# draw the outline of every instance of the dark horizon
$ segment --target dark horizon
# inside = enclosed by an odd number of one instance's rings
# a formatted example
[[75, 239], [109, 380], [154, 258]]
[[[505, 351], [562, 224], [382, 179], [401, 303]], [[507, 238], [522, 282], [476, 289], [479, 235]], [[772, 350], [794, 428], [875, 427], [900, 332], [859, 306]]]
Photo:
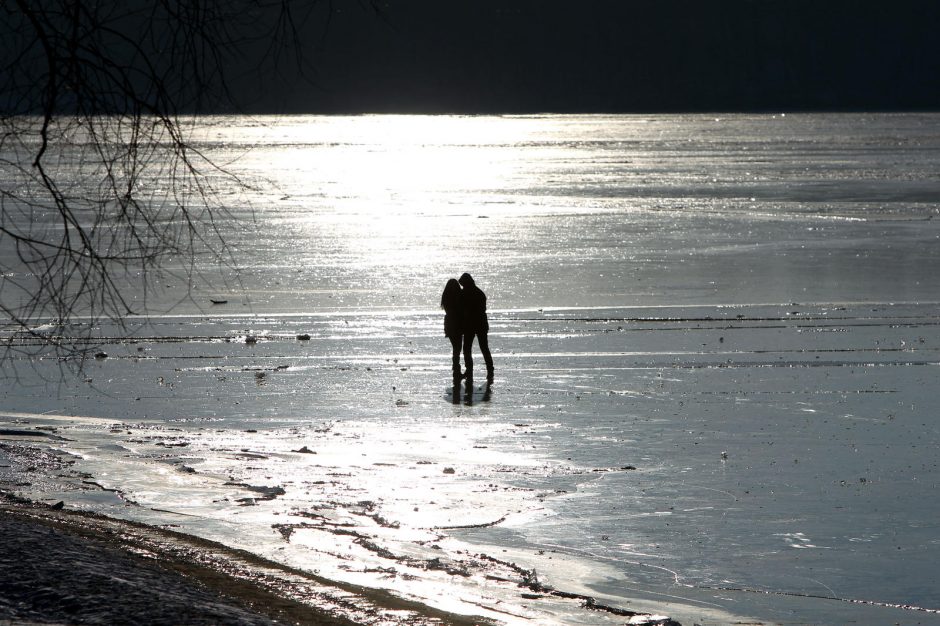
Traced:
[[[297, 31], [272, 38], [270, 24], [278, 20], [278, 3], [250, 14], [237, 11], [228, 15], [240, 43], [201, 59], [187, 58], [190, 48], [164, 49], [166, 32], [146, 20], [145, 2], [137, 0], [119, 6], [118, 18], [94, 33], [107, 62], [89, 61], [90, 74], [103, 76], [95, 114], [129, 110], [120, 90], [128, 85], [145, 99], [172, 93], [170, 106], [158, 101], [158, 109], [184, 113], [469, 114], [864, 111], [940, 111], [940, 3], [935, 0], [608, 0], [585, 0], [577, 4], [560, 0], [478, 0], [472, 3], [449, 3], [438, 0], [362, 0], [293, 6]], [[0, 95], [0, 114], [41, 113], [44, 107], [49, 63], [23, 17], [13, 9], [0, 55], [16, 75]], [[186, 59], [214, 80], [224, 73], [228, 86], [193, 81], [179, 59]], [[77, 101], [61, 88], [53, 104], [57, 113], [67, 114]], [[61, 54], [70, 54], [68, 17], [58, 19]], [[302, 72], [293, 61], [295, 51], [305, 59]], [[139, 40], [144, 58], [126, 42]], [[160, 84], [148, 85], [152, 70]]]
[[[317, 68], [311, 82], [298, 80], [243, 102], [245, 111], [291, 113], [418, 113], [459, 114], [864, 111], [940, 111], [940, 3], [906, 0], [891, 3], [841, 0], [591, 0], [576, 6], [556, 0], [482, 0], [469, 5], [454, 5], [433, 0], [386, 2], [379, 17], [360, 5], [334, 12], [326, 30], [321, 19], [311, 20], [312, 34], [306, 50]], [[236, 83], [239, 93], [259, 93], [250, 83]]]

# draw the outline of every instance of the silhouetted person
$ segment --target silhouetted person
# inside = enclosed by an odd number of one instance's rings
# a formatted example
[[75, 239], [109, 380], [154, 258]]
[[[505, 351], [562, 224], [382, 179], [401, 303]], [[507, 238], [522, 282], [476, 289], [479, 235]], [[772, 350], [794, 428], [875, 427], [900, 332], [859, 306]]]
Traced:
[[488, 322], [486, 312], [486, 296], [483, 291], [478, 288], [470, 274], [465, 273], [459, 278], [459, 283], [463, 287], [462, 302], [464, 312], [463, 343], [464, 358], [466, 369], [467, 386], [469, 387], [472, 381], [473, 362], [472, 357], [472, 346], [474, 337], [478, 337], [480, 349], [487, 367], [487, 382], [492, 383], [494, 374], [494, 369], [492, 357], [488, 345]]
[[445, 311], [444, 324], [444, 335], [449, 338], [452, 345], [452, 364], [454, 387], [458, 387], [461, 379], [460, 356], [464, 330], [464, 312], [462, 302], [463, 298], [461, 286], [456, 279], [450, 278], [446, 284], [441, 299], [441, 308]]

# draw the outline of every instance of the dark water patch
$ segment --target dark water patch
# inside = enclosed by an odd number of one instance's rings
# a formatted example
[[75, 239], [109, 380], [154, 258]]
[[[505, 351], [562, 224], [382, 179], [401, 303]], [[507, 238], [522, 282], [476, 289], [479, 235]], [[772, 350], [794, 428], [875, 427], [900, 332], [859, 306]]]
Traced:
[[34, 430], [22, 429], [0, 429], [0, 437], [8, 437], [20, 439], [23, 438], [36, 438], [48, 440], [68, 441], [64, 438], [51, 432], [45, 432], [44, 430], [38, 427]]
[[439, 526], [433, 528], [432, 530], [456, 530], [477, 529], [494, 527], [504, 522], [508, 518], [503, 516], [498, 519], [493, 521], [475, 524], [463, 525]]
[[98, 490], [112, 494], [116, 496], [122, 501], [128, 504], [138, 506], [138, 503], [128, 498], [126, 492], [122, 491], [122, 490], [106, 487], [96, 481], [88, 479], [82, 480], [82, 484], [97, 488]]
[[242, 506], [254, 506], [260, 501], [270, 501], [280, 496], [285, 495], [286, 491], [281, 486], [257, 486], [229, 481], [223, 484], [227, 486], [234, 486], [242, 488], [260, 495], [249, 497], [240, 498], [236, 500]]

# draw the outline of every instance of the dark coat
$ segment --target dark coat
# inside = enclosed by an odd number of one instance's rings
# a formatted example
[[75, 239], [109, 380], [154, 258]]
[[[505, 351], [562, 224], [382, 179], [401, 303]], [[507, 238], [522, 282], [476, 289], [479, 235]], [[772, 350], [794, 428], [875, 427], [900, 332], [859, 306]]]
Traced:
[[444, 336], [460, 338], [464, 332], [464, 319], [463, 311], [461, 306], [454, 306], [445, 308], [444, 327]]
[[464, 333], [468, 334], [473, 333], [487, 333], [489, 328], [486, 312], [486, 296], [483, 291], [474, 285], [469, 285], [464, 287], [462, 295], [464, 315]]

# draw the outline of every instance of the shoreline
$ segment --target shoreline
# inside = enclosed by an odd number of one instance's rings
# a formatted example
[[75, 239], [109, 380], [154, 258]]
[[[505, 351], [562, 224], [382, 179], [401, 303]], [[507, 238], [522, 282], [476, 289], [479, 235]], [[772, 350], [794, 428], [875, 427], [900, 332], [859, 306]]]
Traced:
[[169, 530], [94, 514], [39, 504], [0, 491], [0, 565], [0, 623], [44, 622], [71, 623], [84, 611], [93, 611], [96, 619], [114, 623], [130, 623], [145, 615], [150, 624], [208, 624], [212, 623], [251, 624], [291, 623], [330, 626], [374, 624], [450, 624], [457, 626], [492, 624], [485, 619], [448, 613], [394, 596], [384, 591], [331, 581], [210, 541]]
[[[270, 623], [372, 625], [451, 624], [455, 626], [530, 623], [526, 604], [539, 599], [556, 605], [545, 614], [550, 616], [561, 606], [597, 614], [600, 619], [626, 619], [635, 624], [678, 625], [676, 621], [660, 614], [608, 604], [603, 598], [544, 585], [529, 570], [509, 560], [478, 553], [469, 558], [480, 568], [480, 576], [496, 584], [514, 587], [522, 601], [521, 607], [463, 600], [467, 613], [460, 613], [399, 594], [398, 590], [345, 582], [274, 561], [257, 554], [173, 529], [174, 525], [153, 524], [75, 508], [69, 497], [75, 481], [114, 493], [124, 502], [126, 496], [75, 472], [54, 453], [29, 444], [45, 443], [50, 435], [45, 431], [6, 429], [0, 438], [12, 438], [17, 443], [0, 445], [0, 456], [9, 472], [0, 481], [9, 486], [30, 484], [21, 482], [40, 466], [60, 484], [65, 501], [31, 499], [17, 489], [0, 489], [0, 588], [0, 624], [42, 621], [54, 623], [75, 623], [73, 608], [90, 596], [92, 622], [104, 616], [107, 623], [124, 623], [131, 616], [148, 615], [148, 623], [180, 623], [176, 617], [162, 619], [163, 607], [139, 593], [126, 600], [107, 591], [107, 580], [90, 590], [78, 582], [85, 578], [135, 578], [142, 573], [154, 579], [154, 593], [166, 602], [192, 606], [211, 604], [202, 614], [187, 615], [186, 623], [266, 624]], [[32, 595], [14, 593], [25, 586], [45, 589], [41, 615], [31, 612]], [[95, 562], [94, 566], [80, 570], [74, 579], [63, 574], [62, 562]], [[430, 570], [446, 569], [437, 557], [423, 564]], [[241, 617], [218, 618], [218, 604]], [[46, 529], [42, 542], [36, 540], [37, 529]], [[179, 581], [186, 581], [199, 589], [192, 591]], [[466, 576], [464, 569], [455, 566], [455, 574]], [[356, 534], [344, 529], [337, 529], [338, 535]], [[33, 564], [55, 563], [43, 569]], [[127, 574], [112, 574], [112, 566]], [[474, 613], [478, 605], [486, 613]]]
[[[52, 505], [38, 503], [0, 490], [0, 617], [0, 624], [41, 623], [82, 623], [87, 621], [131, 624], [145, 616], [148, 624], [225, 624], [249, 626], [286, 623], [319, 626], [496, 626], [500, 623], [484, 617], [447, 612], [419, 602], [404, 599], [388, 591], [331, 580], [281, 564], [244, 551], [176, 531], [89, 512], [64, 509], [62, 502]], [[617, 609], [579, 595], [542, 587], [536, 583], [526, 586], [535, 592], [583, 601], [584, 608], [630, 619], [631, 624], [681, 626], [670, 618]]]

